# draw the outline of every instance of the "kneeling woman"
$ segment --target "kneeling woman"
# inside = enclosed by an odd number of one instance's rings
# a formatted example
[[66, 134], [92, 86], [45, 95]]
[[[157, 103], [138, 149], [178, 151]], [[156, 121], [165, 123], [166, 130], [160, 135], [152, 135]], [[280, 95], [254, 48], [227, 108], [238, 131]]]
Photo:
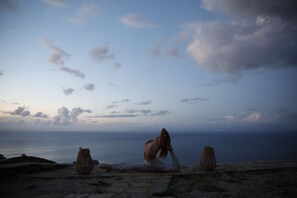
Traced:
[[[180, 170], [180, 165], [171, 145], [171, 139], [167, 130], [163, 128], [160, 133], [160, 135], [153, 140], [151, 140], [147, 141], [144, 145], [144, 164], [116, 164], [112, 165], [106, 164], [100, 164], [99, 167], [104, 169], [108, 171], [108, 172], [112, 170], [120, 171], [124, 171], [135, 170], [145, 172], [176, 172]], [[161, 158], [165, 159], [167, 157], [168, 153], [169, 152], [170, 152], [173, 164], [171, 165], [166, 164], [162, 161], [159, 159]]]

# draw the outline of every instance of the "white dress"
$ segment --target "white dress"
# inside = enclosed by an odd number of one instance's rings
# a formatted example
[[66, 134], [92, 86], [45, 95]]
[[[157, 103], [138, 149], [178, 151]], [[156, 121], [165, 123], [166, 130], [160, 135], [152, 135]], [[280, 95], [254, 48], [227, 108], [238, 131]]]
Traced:
[[115, 164], [111, 165], [105, 164], [99, 164], [99, 167], [104, 168], [110, 168], [113, 170], [124, 172], [124, 171], [135, 170], [143, 172], [176, 172], [180, 170], [180, 165], [178, 160], [173, 150], [171, 150], [170, 153], [172, 159], [173, 165], [169, 165], [165, 163], [158, 159], [150, 160], [144, 160], [144, 164]]

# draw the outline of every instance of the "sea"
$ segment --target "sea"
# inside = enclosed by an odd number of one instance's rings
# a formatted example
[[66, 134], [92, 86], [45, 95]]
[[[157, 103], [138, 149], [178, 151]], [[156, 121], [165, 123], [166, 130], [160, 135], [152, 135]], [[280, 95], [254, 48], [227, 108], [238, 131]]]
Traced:
[[[91, 157], [99, 161], [99, 163], [136, 163], [143, 162], [143, 146], [145, 142], [158, 136], [158, 133], [116, 132], [30, 132], [22, 131], [14, 132], [11, 131], [7, 132], [0, 132], [0, 154], [2, 154], [7, 158], [16, 157], [25, 154], [29, 156], [35, 156], [55, 161], [59, 163], [73, 163], [76, 159], [79, 147], [90, 149]], [[268, 160], [297, 160], [297, 132], [238, 132], [178, 132], [170, 133], [172, 145], [181, 165], [194, 165], [199, 163], [204, 146], [212, 146], [215, 150], [215, 155], [218, 163], [229, 163], [248, 162]], [[166, 163], [171, 163], [170, 155], [167, 156]]]

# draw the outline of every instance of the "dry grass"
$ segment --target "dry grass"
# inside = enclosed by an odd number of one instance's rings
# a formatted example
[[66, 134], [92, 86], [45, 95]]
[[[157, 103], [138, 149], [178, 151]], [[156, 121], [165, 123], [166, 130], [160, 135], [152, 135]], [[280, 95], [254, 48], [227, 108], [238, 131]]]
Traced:
[[247, 197], [297, 197], [297, 171], [286, 171], [278, 170], [276, 171], [245, 172], [238, 172], [234, 173], [230, 172], [224, 173], [215, 173], [191, 175], [175, 176], [172, 179], [168, 188], [167, 193], [177, 197]]

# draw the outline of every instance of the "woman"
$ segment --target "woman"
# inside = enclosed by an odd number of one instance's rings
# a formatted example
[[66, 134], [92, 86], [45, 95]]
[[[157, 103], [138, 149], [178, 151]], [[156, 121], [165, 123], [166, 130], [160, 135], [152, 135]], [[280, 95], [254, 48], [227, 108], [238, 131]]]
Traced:
[[[108, 172], [112, 170], [122, 171], [135, 170], [146, 172], [175, 172], [180, 170], [180, 165], [171, 145], [171, 139], [169, 135], [169, 134], [165, 128], [163, 128], [160, 133], [160, 135], [153, 140], [151, 140], [147, 141], [144, 145], [144, 164], [118, 164], [112, 165], [104, 164], [100, 164], [99, 167], [107, 170]], [[168, 165], [161, 161], [160, 158], [166, 159], [169, 150], [173, 163], [173, 165]]]

